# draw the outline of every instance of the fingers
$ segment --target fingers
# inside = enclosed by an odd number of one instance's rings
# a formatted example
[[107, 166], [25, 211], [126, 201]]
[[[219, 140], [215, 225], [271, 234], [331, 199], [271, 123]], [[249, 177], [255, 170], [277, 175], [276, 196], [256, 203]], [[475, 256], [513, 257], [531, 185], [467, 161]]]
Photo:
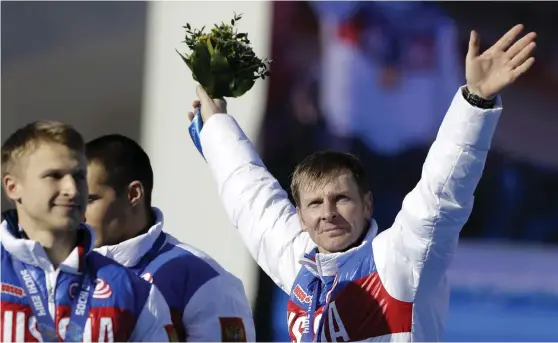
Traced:
[[[192, 103], [192, 106], [196, 112], [199, 107], [200, 107], [200, 101], [198, 100], [194, 100]], [[193, 112], [188, 112], [188, 119], [192, 122], [195, 116], [195, 113]]]
[[535, 61], [535, 59], [534, 57], [530, 57], [522, 64], [513, 70], [513, 76], [515, 80], [531, 68]]
[[[505, 54], [508, 59], [512, 60], [515, 56], [524, 51], [524, 49], [532, 43], [534, 44], [534, 42], [533, 42], [537, 35], [535, 32], [530, 32], [530, 33], [526, 35], [513, 44], [508, 50]], [[532, 50], [534, 47], [530, 49]]]
[[470, 34], [469, 46], [467, 54], [467, 58], [473, 58], [479, 55], [480, 40], [477, 32], [473, 30]]
[[504, 51], [508, 48], [521, 32], [524, 28], [522, 24], [518, 24], [511, 29], [505, 34], [494, 44], [492, 48], [494, 48], [500, 51]]
[[205, 90], [201, 85], [197, 85], [196, 90], [197, 95], [201, 103], [202, 102], [206, 102], [206, 103], [211, 101], [211, 99], [210, 97]]
[[523, 47], [521, 51], [520, 51], [513, 57], [509, 63], [512, 68], [517, 68], [517, 67], [522, 65], [529, 57], [531, 57], [532, 53], [536, 47], [536, 43], [531, 41], [530, 43]]

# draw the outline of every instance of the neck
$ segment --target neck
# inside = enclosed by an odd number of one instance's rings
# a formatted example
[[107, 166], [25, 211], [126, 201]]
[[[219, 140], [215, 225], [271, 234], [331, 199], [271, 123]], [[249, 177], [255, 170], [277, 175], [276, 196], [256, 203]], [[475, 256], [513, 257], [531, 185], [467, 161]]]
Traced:
[[20, 223], [23, 228], [25, 233], [29, 239], [38, 242], [44, 249], [47, 256], [55, 269], [67, 258], [76, 246], [77, 236], [77, 230], [55, 230], [38, 228], [33, 225], [26, 225], [25, 222], [20, 220]]
[[155, 216], [152, 211], [142, 211], [142, 213], [134, 217], [136, 220], [130, 226], [130, 228], [121, 241], [124, 241], [138, 236], [145, 233], [154, 225], [156, 220]]
[[354, 243], [347, 247], [344, 251], [347, 251], [355, 247], [357, 247], [361, 245], [365, 238], [368, 232], [370, 225], [369, 221], [366, 225], [367, 225], [363, 231], [361, 235]]

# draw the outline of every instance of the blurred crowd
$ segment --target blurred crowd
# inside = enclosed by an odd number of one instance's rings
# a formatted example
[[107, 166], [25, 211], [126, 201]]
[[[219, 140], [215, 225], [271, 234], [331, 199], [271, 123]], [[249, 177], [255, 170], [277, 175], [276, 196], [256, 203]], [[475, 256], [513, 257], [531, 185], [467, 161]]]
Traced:
[[[368, 167], [371, 188], [375, 198], [375, 216], [381, 230], [389, 227], [399, 209], [403, 198], [419, 180], [422, 164], [448, 106], [460, 85], [464, 84], [463, 63], [470, 25], [460, 25], [459, 18], [450, 17], [449, 10], [437, 3], [405, 2], [286, 2], [275, 4], [273, 40], [274, 77], [271, 82], [263, 135], [265, 162], [286, 187], [293, 166], [310, 152], [322, 149], [347, 150], [358, 155]], [[558, 56], [547, 48], [539, 60], [538, 70], [531, 77], [504, 96], [505, 112], [488, 159], [484, 176], [477, 190], [475, 209], [461, 237], [468, 237], [558, 243], [558, 157], [553, 156], [557, 138], [548, 131], [558, 127], [557, 101], [551, 97], [558, 89], [558, 73], [551, 74]], [[475, 27], [485, 44], [490, 44], [491, 30], [498, 31], [498, 27]], [[505, 23], [520, 21], [511, 18]], [[542, 92], [540, 82], [547, 86]]]

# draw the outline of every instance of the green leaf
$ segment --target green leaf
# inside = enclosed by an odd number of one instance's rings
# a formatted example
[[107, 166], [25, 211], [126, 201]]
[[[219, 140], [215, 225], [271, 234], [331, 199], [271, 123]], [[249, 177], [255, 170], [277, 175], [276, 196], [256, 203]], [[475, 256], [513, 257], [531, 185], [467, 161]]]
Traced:
[[212, 74], [227, 73], [231, 72], [230, 66], [226, 58], [219, 50], [215, 50], [211, 57], [210, 66]]
[[231, 91], [232, 95], [229, 97], [239, 97], [241, 96], [251, 89], [255, 83], [255, 80], [246, 79], [242, 79], [236, 83], [236, 87]]
[[192, 65], [190, 61], [186, 56], [182, 54], [177, 50], [175, 49], [176, 51], [185, 63], [190, 69], [191, 71], [192, 69]]
[[191, 57], [192, 67], [192, 71], [196, 76], [198, 82], [204, 87], [209, 86], [212, 81], [210, 66], [210, 56], [208, 51], [206, 45], [201, 43], [197, 43], [194, 47], [194, 51]]
[[209, 52], [210, 55], [213, 55], [214, 53], [214, 49], [211, 43], [211, 39], [209, 37], [207, 40], [207, 48]]
[[228, 73], [212, 74], [213, 80], [213, 92], [211, 95], [216, 98], [230, 97], [232, 93], [229, 87], [230, 83], [234, 80], [234, 74], [231, 72], [226, 72]]

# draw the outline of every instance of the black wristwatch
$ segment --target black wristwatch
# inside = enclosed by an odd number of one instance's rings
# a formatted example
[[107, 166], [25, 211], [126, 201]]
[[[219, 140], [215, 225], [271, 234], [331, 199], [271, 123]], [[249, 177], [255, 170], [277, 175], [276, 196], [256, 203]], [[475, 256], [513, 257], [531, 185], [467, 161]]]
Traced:
[[467, 102], [473, 106], [483, 109], [490, 109], [494, 107], [495, 103], [495, 99], [489, 100], [482, 98], [479, 96], [470, 92], [468, 88], [466, 86], [462, 88], [462, 92], [463, 96]]

